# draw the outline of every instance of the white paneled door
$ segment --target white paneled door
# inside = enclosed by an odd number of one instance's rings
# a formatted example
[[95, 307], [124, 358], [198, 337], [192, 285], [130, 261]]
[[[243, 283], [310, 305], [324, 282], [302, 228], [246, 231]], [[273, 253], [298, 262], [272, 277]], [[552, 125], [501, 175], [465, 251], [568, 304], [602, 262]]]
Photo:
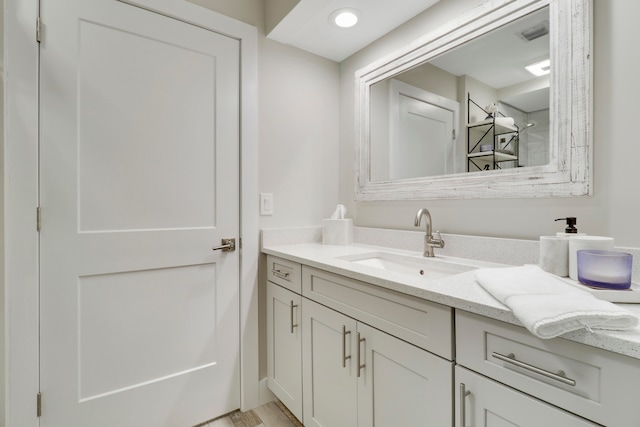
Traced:
[[239, 252], [212, 251], [223, 239], [239, 237], [239, 42], [231, 38], [115, 0], [41, 0], [41, 16], [44, 24], [41, 55], [40, 203], [42, 216], [40, 238], [41, 385], [43, 427], [190, 427], [239, 407]]

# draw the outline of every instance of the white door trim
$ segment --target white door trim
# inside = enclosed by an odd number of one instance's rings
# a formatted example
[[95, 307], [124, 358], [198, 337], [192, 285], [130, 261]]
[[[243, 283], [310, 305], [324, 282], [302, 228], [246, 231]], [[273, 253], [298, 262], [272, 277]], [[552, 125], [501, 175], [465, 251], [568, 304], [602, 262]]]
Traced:
[[[38, 318], [38, 236], [36, 230], [36, 209], [38, 202], [38, 46], [35, 40], [35, 24], [38, 13], [38, 0], [5, 0], [5, 103], [12, 108], [5, 108], [5, 133], [4, 137], [5, 161], [4, 183], [5, 187], [5, 307], [6, 337], [5, 342], [6, 426], [38, 427], [39, 423], [36, 413], [36, 396], [39, 390], [38, 371], [39, 367]], [[234, 38], [241, 41], [241, 214], [240, 223], [242, 244], [240, 281], [241, 373], [241, 410], [251, 409], [259, 404], [258, 313], [257, 292], [257, 276], [259, 245], [258, 204], [257, 81], [257, 28], [181, 0], [129, 1]], [[46, 22], [44, 22], [44, 41], [46, 44]]]
[[5, 192], [5, 282], [5, 383], [6, 389], [5, 424], [9, 426], [23, 425], [29, 427], [38, 425], [35, 409], [36, 394], [38, 390], [38, 239], [36, 229], [36, 209], [38, 202], [38, 48], [35, 39], [35, 20], [38, 13], [38, 0], [5, 0], [5, 132], [4, 136], [5, 162], [4, 178]]

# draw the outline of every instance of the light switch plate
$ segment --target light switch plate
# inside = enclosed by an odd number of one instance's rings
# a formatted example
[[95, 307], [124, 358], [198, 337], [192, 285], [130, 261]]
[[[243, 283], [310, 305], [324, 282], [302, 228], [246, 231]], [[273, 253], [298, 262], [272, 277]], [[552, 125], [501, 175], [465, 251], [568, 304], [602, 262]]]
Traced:
[[260, 215], [265, 216], [273, 215], [273, 193], [260, 193]]

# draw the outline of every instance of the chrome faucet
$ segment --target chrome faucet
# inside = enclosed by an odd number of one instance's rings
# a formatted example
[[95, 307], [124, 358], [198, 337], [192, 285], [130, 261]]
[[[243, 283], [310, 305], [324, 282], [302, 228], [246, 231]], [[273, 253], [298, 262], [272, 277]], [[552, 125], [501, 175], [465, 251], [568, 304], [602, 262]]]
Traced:
[[414, 225], [418, 227], [420, 226], [422, 217], [426, 217], [426, 231], [424, 243], [424, 248], [423, 257], [434, 257], [434, 247], [443, 248], [445, 244], [444, 240], [442, 240], [440, 233], [436, 230], [437, 238], [434, 238], [432, 231], [432, 221], [430, 213], [427, 208], [422, 208], [417, 211]]

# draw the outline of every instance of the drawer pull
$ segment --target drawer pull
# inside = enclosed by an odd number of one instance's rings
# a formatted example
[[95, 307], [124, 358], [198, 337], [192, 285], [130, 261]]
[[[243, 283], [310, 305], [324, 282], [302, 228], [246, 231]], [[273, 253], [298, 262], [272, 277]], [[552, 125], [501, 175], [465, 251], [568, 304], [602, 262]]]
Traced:
[[361, 375], [361, 369], [365, 368], [366, 367], [366, 363], [360, 363], [361, 357], [361, 342], [365, 342], [365, 338], [361, 338], [360, 334], [358, 331], [356, 335], [357, 337], [357, 361], [358, 365], [357, 372], [358, 379]]
[[290, 273], [288, 272], [284, 272], [280, 270], [274, 269], [272, 269], [272, 272], [276, 277], [287, 280], [289, 279]]
[[460, 383], [459, 390], [459, 411], [460, 427], [466, 427], [466, 397], [472, 393], [467, 391], [464, 383]]
[[351, 358], [351, 355], [346, 356], [346, 336], [351, 333], [351, 331], [347, 331], [345, 325], [343, 325], [342, 328], [342, 367], [345, 368], [346, 366], [346, 361]]
[[298, 327], [299, 325], [294, 323], [294, 309], [299, 306], [297, 305], [295, 305], [293, 300], [291, 300], [290, 305], [290, 316], [291, 320], [290, 325], [290, 333], [293, 334], [294, 332], [294, 328]]
[[496, 352], [492, 352], [492, 356], [502, 361], [516, 366], [529, 371], [535, 373], [571, 386], [576, 386], [576, 381], [565, 376], [565, 372], [561, 370], [556, 373], [551, 372], [517, 360], [514, 354], [510, 353], [506, 356]]

